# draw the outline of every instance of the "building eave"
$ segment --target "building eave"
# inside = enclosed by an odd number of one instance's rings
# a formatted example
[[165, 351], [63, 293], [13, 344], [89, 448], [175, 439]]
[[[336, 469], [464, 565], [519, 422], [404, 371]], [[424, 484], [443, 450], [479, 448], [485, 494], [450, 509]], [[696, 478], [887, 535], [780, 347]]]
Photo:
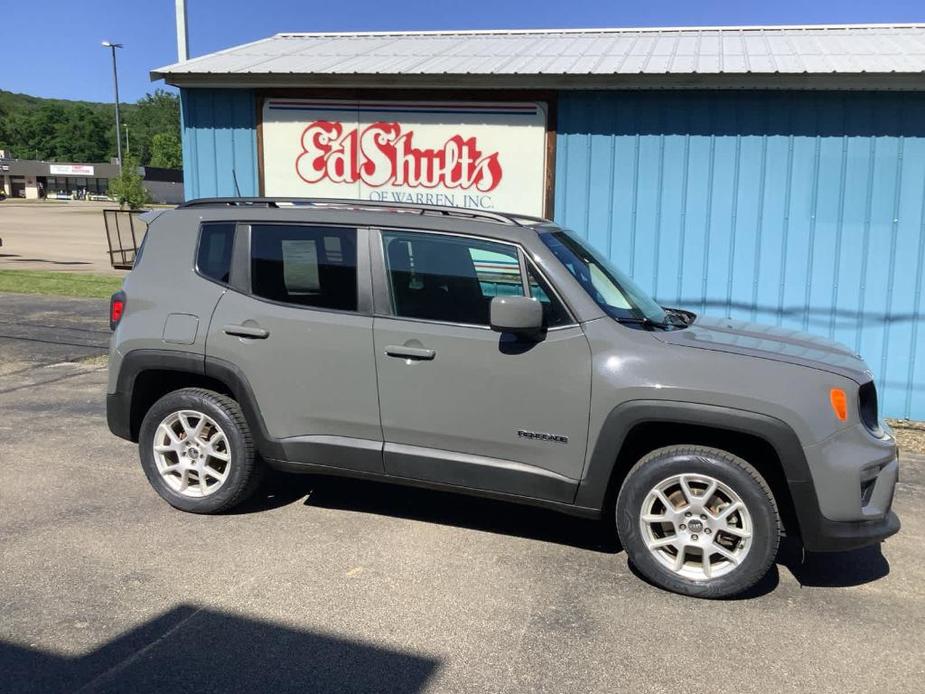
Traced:
[[182, 88], [308, 88], [419, 89], [450, 90], [459, 88], [537, 90], [615, 89], [719, 89], [875, 91], [925, 91], [925, 72], [903, 73], [802, 73], [626, 74], [604, 75], [547, 74], [540, 75], [500, 74], [288, 74], [266, 73], [215, 74], [211, 73], [174, 73], [167, 75], [152, 71], [151, 81], [162, 79], [168, 84]]

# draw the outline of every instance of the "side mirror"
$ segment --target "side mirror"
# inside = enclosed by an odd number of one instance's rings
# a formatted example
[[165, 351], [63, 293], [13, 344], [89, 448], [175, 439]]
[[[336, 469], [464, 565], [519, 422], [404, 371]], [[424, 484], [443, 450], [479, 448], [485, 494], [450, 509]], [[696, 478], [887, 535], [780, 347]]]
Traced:
[[510, 333], [518, 336], [536, 339], [543, 334], [543, 316], [542, 305], [537, 300], [521, 296], [497, 296], [492, 299], [490, 306], [490, 323], [491, 329], [497, 332]]

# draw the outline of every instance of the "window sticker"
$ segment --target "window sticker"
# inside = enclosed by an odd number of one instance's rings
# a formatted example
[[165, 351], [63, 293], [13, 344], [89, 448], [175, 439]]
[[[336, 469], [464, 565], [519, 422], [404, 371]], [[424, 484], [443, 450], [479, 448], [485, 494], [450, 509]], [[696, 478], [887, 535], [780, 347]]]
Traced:
[[336, 236], [324, 236], [323, 241], [326, 259], [328, 263], [339, 264], [343, 264], [343, 251], [340, 237]]
[[309, 294], [318, 293], [320, 289], [317, 246], [314, 240], [290, 240], [283, 239], [281, 243], [283, 266], [283, 278], [287, 292], [291, 294]]

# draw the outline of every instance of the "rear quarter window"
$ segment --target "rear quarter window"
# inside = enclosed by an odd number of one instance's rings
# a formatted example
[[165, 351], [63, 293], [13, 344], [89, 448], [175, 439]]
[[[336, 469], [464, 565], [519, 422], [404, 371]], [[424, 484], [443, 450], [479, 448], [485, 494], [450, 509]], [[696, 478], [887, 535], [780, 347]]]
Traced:
[[235, 232], [235, 222], [222, 222], [220, 223], [206, 223], [201, 226], [199, 243], [197, 253], [196, 268], [200, 275], [217, 282], [227, 284], [229, 280], [233, 245]]

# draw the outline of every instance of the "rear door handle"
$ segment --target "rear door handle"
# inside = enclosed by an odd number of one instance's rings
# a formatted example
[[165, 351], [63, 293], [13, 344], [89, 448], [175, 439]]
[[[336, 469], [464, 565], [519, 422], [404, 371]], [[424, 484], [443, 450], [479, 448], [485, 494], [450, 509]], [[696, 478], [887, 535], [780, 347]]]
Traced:
[[385, 354], [391, 357], [416, 360], [433, 360], [436, 354], [436, 350], [430, 349], [405, 346], [390, 345], [385, 347]]
[[269, 335], [269, 331], [258, 327], [244, 325], [230, 324], [223, 327], [223, 332], [228, 335], [256, 339], [266, 339]]

